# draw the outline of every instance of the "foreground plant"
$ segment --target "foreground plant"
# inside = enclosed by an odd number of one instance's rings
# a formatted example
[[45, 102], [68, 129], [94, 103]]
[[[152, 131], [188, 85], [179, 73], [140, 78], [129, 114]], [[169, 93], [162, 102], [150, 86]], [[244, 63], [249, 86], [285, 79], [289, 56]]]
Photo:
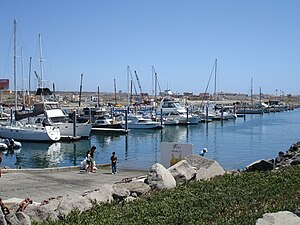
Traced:
[[293, 212], [300, 204], [300, 166], [295, 166], [279, 171], [247, 173], [243, 173], [239, 175], [225, 175], [214, 179], [210, 181], [192, 182], [172, 190], [159, 192], [130, 203], [119, 204], [119, 203], [94, 205], [92, 209], [82, 213], [74, 211], [62, 220], [53, 222], [45, 222], [42, 224], [252, 224], [265, 213], [287, 210]]

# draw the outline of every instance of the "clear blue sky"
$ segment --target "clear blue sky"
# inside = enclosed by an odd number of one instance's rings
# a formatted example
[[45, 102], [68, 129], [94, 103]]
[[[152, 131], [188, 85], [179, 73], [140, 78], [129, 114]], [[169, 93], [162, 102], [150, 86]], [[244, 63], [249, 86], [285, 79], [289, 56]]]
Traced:
[[[21, 45], [24, 50], [25, 77], [28, 78], [29, 56], [33, 57], [33, 70], [39, 71], [38, 62], [39, 55], [38, 46], [38, 34], [42, 34], [42, 41], [45, 76], [51, 89], [54, 82], [57, 90], [79, 90], [80, 82], [80, 73], [84, 74], [83, 91], [97, 91], [98, 85], [101, 91], [113, 92], [113, 78], [117, 79], [117, 90], [127, 91], [127, 65], [138, 72], [143, 91], [152, 92], [152, 75], [151, 64], [155, 67], [162, 90], [168, 88], [176, 92], [190, 91], [196, 93], [204, 92], [213, 66], [214, 60], [218, 58], [218, 69], [217, 90], [226, 92], [249, 93], [251, 76], [253, 80], [253, 92], [258, 93], [260, 86], [263, 93], [275, 94], [276, 89], [285, 93], [300, 94], [300, 0], [190, 0], [186, 1], [160, 0], [0, 0], [0, 78], [12, 78], [13, 46], [13, 19], [17, 20], [18, 55], [19, 57]], [[18, 57], [18, 86], [21, 87], [21, 59]], [[214, 92], [214, 82], [210, 81], [209, 92]]]

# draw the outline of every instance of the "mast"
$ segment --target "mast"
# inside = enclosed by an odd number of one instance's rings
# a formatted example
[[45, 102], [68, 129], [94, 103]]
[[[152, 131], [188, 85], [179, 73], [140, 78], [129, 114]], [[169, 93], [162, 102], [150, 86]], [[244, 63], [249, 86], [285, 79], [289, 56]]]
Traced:
[[155, 88], [154, 93], [155, 91], [154, 95], [155, 97], [154, 98], [155, 108], [156, 110], [156, 106], [157, 94], [157, 84], [158, 84], [157, 80], [158, 82], [157, 78], [157, 74], [155, 71]]
[[15, 100], [15, 112], [17, 109], [17, 83], [16, 79], [17, 81], [16, 76], [17, 71], [16, 64], [16, 53], [17, 55], [16, 47], [16, 23], [17, 23], [15, 19], [14, 22], [14, 84]]
[[259, 97], [260, 103], [260, 107], [262, 107], [262, 99], [261, 86], [259, 89]]
[[251, 76], [251, 108], [253, 108], [253, 80]]
[[115, 99], [115, 103], [117, 106], [117, 100], [116, 87], [116, 80], [114, 78], [114, 87]]
[[80, 88], [79, 97], [79, 108], [81, 105], [81, 100], [82, 90], [82, 86], [83, 74], [81, 74]]
[[23, 49], [21, 46], [21, 57], [22, 73], [22, 109], [25, 109], [25, 89], [24, 74], [24, 68], [23, 53]]
[[100, 107], [100, 87], [98, 85], [98, 96], [97, 97], [98, 101], [98, 105], [96, 106]]
[[29, 95], [28, 103], [30, 106], [30, 99], [31, 85], [31, 78], [32, 64], [32, 57], [30, 57], [29, 68], [29, 81], [28, 79], [29, 83], [29, 93], [28, 91]]
[[39, 83], [40, 88], [43, 88], [43, 72], [42, 61], [43, 63], [42, 52], [41, 38], [41, 34], [39, 34], [39, 42], [40, 58], [40, 85]]
[[127, 78], [128, 92], [127, 91], [128, 95], [127, 93], [128, 101], [128, 105], [132, 104], [131, 103], [132, 94], [130, 94], [130, 87], [132, 87], [132, 81], [131, 83], [130, 79], [129, 75], [130, 77], [129, 71], [129, 69], [130, 71], [129, 66], [127, 66]]
[[43, 60], [42, 53], [42, 45], [41, 34], [39, 34], [39, 42], [40, 58], [40, 79], [38, 80], [40, 80], [39, 84], [40, 82], [39, 86], [41, 89], [41, 100], [44, 101], [44, 97], [43, 93], [44, 95], [43, 82], [44, 82], [43, 79], [43, 68], [42, 64]]
[[217, 92], [216, 94], [217, 86], [217, 59], [215, 59], [215, 78], [214, 91], [214, 95], [216, 99]]

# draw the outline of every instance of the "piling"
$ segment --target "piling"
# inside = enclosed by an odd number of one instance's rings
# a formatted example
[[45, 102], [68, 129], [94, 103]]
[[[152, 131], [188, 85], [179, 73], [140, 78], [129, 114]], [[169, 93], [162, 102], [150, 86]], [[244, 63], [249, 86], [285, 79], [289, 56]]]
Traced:
[[76, 110], [74, 110], [73, 113], [73, 137], [75, 138], [77, 135], [76, 131], [77, 121], [77, 117]]

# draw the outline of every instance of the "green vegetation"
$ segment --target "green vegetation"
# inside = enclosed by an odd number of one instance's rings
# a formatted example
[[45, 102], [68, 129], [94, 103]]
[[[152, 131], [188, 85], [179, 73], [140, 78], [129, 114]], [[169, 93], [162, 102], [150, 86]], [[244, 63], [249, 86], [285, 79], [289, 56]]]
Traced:
[[121, 204], [107, 204], [95, 205], [91, 210], [81, 213], [73, 212], [67, 216], [64, 220], [55, 222], [46, 222], [43, 224], [244, 224], [255, 224], [255, 221], [265, 213], [286, 210], [293, 212], [300, 204], [300, 167], [296, 166], [275, 172], [267, 172], [245, 173], [238, 175], [226, 175], [221, 177], [217, 177], [211, 181], [191, 182], [190, 183], [172, 190], [159, 192], [143, 198], [137, 201]]

